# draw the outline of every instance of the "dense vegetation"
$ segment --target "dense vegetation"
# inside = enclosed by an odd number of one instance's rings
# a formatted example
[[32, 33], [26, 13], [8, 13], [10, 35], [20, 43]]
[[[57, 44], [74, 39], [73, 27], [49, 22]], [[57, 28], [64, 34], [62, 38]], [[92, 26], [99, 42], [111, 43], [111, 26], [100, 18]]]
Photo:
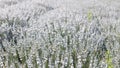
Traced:
[[[28, 0], [24, 1], [25, 0], [13, 0], [11, 1], [7, 0], [3, 1], [1, 0], [0, 3], [0, 57], [0, 68], [119, 68], [120, 66], [120, 29], [119, 31], [120, 25], [120, 8], [119, 1], [115, 0], [115, 1], [110, 0], [102, 1], [92, 1], [94, 0], [86, 1], [82, 1], [82, 0], [73, 2], [73, 6], [72, 4], [72, 0], [68, 0], [64, 1], [60, 0], [58, 2], [54, 0], [50, 2], [46, 3], [47, 0], [37, 0], [39, 1], [31, 0], [33, 1]], [[57, 3], [54, 6], [53, 3]], [[85, 5], [88, 4], [90, 5]]]

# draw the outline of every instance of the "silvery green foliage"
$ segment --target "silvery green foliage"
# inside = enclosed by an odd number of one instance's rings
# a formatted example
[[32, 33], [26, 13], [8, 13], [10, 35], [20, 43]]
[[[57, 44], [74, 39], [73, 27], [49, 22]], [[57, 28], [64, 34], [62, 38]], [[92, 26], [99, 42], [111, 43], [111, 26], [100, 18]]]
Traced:
[[[61, 68], [113, 68], [119, 68], [120, 66], [120, 45], [120, 16], [119, 18], [120, 13], [120, 9], [119, 0], [105, 0], [107, 1], [101, 0], [102, 1], [96, 0], [86, 0], [88, 1], [82, 0], [32, 0], [0, 0], [0, 58], [0, 67], [7, 68]], [[90, 15], [90, 21], [88, 18]]]

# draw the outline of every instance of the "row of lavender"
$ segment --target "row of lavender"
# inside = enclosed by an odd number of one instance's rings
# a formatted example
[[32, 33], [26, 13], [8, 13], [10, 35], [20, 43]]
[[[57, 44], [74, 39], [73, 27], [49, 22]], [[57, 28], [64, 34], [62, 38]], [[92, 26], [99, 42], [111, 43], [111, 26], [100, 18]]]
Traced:
[[[101, 3], [97, 5], [98, 1], [94, 1], [93, 6], [86, 7], [82, 6], [83, 7], [74, 5], [75, 6], [71, 7], [66, 2], [66, 6], [58, 7], [53, 7], [46, 5], [41, 4], [41, 3], [32, 2], [28, 1], [22, 3], [22, 0], [19, 4], [8, 6], [1, 8], [5, 13], [1, 13], [0, 24], [0, 67], [5, 68], [119, 68], [120, 66], [120, 57], [119, 59], [120, 53], [120, 29], [119, 31], [120, 25], [120, 19], [119, 17], [120, 13], [119, 6], [117, 2], [115, 3], [116, 5], [108, 3], [105, 6]], [[68, 2], [70, 1], [65, 1]], [[26, 6], [24, 5], [27, 4]]]

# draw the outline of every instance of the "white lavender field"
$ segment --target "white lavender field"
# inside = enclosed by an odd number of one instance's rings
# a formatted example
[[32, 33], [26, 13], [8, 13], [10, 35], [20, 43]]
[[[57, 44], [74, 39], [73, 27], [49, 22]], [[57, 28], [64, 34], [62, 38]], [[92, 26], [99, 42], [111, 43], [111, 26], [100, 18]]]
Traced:
[[118, 0], [0, 0], [0, 68], [120, 68], [120, 1]]

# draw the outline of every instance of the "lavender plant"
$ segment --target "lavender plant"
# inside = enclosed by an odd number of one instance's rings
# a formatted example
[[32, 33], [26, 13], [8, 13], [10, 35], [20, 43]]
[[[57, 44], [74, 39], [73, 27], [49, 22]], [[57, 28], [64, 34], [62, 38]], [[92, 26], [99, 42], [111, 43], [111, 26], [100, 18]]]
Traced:
[[[0, 10], [1, 8], [0, 15], [0, 68], [119, 68], [120, 66], [120, 45], [119, 47], [120, 41], [120, 30], [119, 32], [120, 25], [119, 16], [120, 12], [119, 7], [119, 1], [115, 0], [115, 1], [111, 0], [101, 1], [96, 0], [82, 1], [83, 0], [78, 1], [76, 0], [73, 2], [73, 0], [68, 0], [64, 1], [60, 0], [56, 1], [57, 0], [37, 0], [39, 1], [33, 0], [25, 0], [27, 1], [21, 0], [13, 0], [11, 1], [7, 0], [3, 1], [1, 0], [0, 3]], [[88, 4], [89, 1], [89, 6]], [[62, 3], [63, 5], [60, 4]]]

